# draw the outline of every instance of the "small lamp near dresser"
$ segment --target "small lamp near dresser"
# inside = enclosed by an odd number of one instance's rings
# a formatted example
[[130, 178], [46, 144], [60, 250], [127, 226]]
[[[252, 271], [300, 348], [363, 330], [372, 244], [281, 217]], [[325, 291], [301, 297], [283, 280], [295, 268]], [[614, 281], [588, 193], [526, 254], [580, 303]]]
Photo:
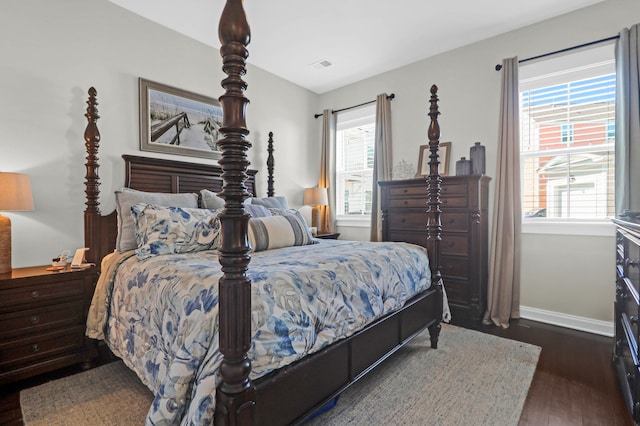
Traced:
[[[12, 173], [0, 172], [0, 211], [29, 211], [34, 209], [33, 199], [28, 175], [17, 173]], [[7, 217], [0, 214], [0, 274], [11, 272], [12, 268], [11, 251], [11, 220]]]

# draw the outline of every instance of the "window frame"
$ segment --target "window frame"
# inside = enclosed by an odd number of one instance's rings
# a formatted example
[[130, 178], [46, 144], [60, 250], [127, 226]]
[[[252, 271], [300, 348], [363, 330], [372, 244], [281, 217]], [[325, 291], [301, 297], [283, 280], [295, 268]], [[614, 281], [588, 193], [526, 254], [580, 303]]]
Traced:
[[[546, 76], [552, 76], [551, 83], [537, 86], [542, 87], [566, 82], [566, 78], [561, 77], [562, 71], [571, 69], [578, 70], [578, 75], [572, 76], [571, 81], [576, 81], [601, 75], [593, 69], [609, 69], [604, 74], [615, 73], [615, 64], [613, 43], [608, 43], [589, 49], [563, 55], [559, 58], [554, 58], [520, 66], [519, 91], [521, 98], [523, 92], [534, 89], [539, 80]], [[523, 207], [522, 216], [522, 233], [608, 236], [613, 235], [613, 229], [609, 217], [584, 219], [580, 218], [547, 218], [525, 217]], [[566, 133], [570, 140], [566, 148], [552, 151], [554, 156], [598, 151], [603, 152], [610, 152], [615, 155], [613, 144], [610, 140], [612, 123], [605, 124], [605, 138], [610, 141], [595, 148], [576, 149], [571, 141], [575, 135], [575, 126], [570, 126], [578, 122], [566, 123]], [[523, 172], [525, 158], [540, 157], [540, 150], [525, 152], [521, 151], [520, 155], [521, 167], [521, 179], [522, 197], [524, 197], [524, 192], [525, 177]], [[522, 145], [522, 116], [519, 124], [521, 128], [521, 147]]]
[[[371, 213], [356, 215], [351, 215], [343, 214], [344, 208], [344, 201], [342, 175], [357, 172], [355, 171], [341, 171], [338, 155], [341, 155], [338, 133], [345, 130], [356, 127], [373, 124], [373, 136], [374, 140], [372, 145], [374, 158], [375, 158], [375, 136], [376, 106], [374, 103], [349, 110], [337, 113], [336, 120], [336, 143], [335, 147], [336, 157], [335, 180], [336, 212], [336, 218], [337, 226], [354, 227], [366, 227], [370, 226], [371, 220]], [[373, 166], [370, 170], [373, 175]], [[365, 198], [364, 202], [366, 203], [366, 193]]]

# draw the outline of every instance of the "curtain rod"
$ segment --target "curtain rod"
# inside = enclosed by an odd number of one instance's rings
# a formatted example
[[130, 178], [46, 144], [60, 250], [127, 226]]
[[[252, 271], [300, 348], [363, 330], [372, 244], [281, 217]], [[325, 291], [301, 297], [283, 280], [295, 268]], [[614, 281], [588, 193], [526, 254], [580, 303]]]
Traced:
[[[376, 100], [372, 100], [372, 101], [365, 102], [360, 104], [340, 109], [330, 111], [333, 113], [341, 112], [347, 110], [353, 109], [362, 106], [374, 103], [376, 102]], [[387, 95], [387, 99], [392, 100], [395, 98], [395, 94], [391, 93], [393, 94]], [[324, 114], [322, 113], [318, 113], [320, 114], [314, 114], [314, 118], [318, 118]]]
[[[553, 55], [585, 47], [605, 42], [617, 39], [620, 37], [618, 35], [613, 36], [590, 42], [574, 46], [551, 52], [528, 58], [517, 61], [521, 63]], [[502, 64], [495, 65], [495, 70], [499, 72], [502, 68]]]

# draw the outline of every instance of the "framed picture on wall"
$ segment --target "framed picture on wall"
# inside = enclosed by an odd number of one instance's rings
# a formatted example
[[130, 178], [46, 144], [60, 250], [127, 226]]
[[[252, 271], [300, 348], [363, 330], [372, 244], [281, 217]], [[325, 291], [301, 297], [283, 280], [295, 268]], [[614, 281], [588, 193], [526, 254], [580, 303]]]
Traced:
[[[438, 169], [440, 176], [448, 176], [451, 146], [451, 142], [441, 142], [439, 145], [439, 157], [440, 163]], [[429, 175], [429, 159], [430, 154], [429, 145], [420, 145], [418, 168], [415, 178], [424, 177]]]
[[195, 93], [147, 80], [139, 78], [140, 142], [140, 150], [207, 158], [219, 159], [222, 155], [216, 143], [222, 136], [219, 130], [222, 124], [222, 108], [218, 100]]

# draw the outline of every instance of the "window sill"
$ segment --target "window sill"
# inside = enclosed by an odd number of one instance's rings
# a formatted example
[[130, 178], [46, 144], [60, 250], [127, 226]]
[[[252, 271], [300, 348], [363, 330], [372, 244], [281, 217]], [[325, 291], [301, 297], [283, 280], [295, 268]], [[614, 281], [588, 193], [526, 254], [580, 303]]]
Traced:
[[336, 225], [340, 227], [367, 227], [367, 228], [371, 226], [371, 216], [336, 216]]
[[555, 221], [543, 219], [539, 221], [535, 219], [529, 220], [524, 219], [522, 223], [522, 234], [542, 234], [565, 235], [600, 236], [609, 236], [613, 237], [615, 234], [615, 227], [613, 223], [607, 220], [587, 221]]

